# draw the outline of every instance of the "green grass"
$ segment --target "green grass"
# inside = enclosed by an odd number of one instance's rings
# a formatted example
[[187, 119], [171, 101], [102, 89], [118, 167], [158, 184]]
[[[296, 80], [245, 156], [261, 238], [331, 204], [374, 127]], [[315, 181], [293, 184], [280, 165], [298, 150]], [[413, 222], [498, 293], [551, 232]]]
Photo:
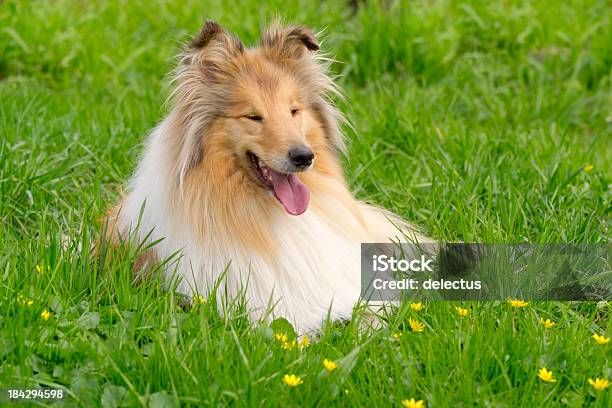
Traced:
[[[283, 350], [267, 323], [248, 324], [241, 301], [228, 305], [224, 318], [213, 302], [183, 311], [177, 296], [153, 280], [139, 287], [131, 286], [132, 249], [106, 266], [82, 250], [98, 233], [97, 219], [115, 199], [134, 167], [145, 133], [164, 115], [165, 79], [180, 45], [207, 18], [217, 19], [249, 43], [255, 43], [261, 23], [277, 15], [325, 31], [324, 48], [340, 62], [332, 66], [349, 100], [340, 105], [357, 131], [348, 130], [350, 156], [345, 162], [348, 179], [359, 197], [387, 206], [415, 222], [436, 239], [487, 242], [609, 242], [612, 111], [612, 8], [608, 1], [525, 2], [361, 1], [356, 12], [343, 1], [260, 2], [142, 1], [0, 1], [0, 382], [0, 387], [62, 386], [70, 395], [64, 404], [83, 406], [151, 405], [324, 406], [398, 406], [403, 398], [423, 399], [428, 406], [612, 406], [612, 389], [598, 392], [587, 384], [587, 377], [612, 378], [610, 346], [598, 346], [591, 336], [595, 331], [612, 338], [611, 303], [531, 303], [526, 309], [513, 309], [505, 302], [468, 303], [469, 315], [460, 319], [453, 303], [430, 303], [418, 314], [405, 305], [390, 317], [389, 327], [370, 333], [359, 333], [359, 314], [347, 325], [329, 324], [306, 350]], [[536, 378], [539, 367], [551, 368], [559, 381], [551, 385]], [[421, 333], [408, 332], [407, 317], [422, 319], [427, 328]], [[305, 383], [293, 389], [281, 381], [286, 373], [300, 375]], [[322, 358], [338, 359], [340, 367], [330, 375], [323, 372]], [[546, 332], [538, 319], [551, 317], [558, 325]], [[33, 300], [32, 306], [20, 305], [18, 294]], [[47, 308], [54, 316], [45, 322], [39, 315]], [[70, 236], [71, 246], [62, 249], [62, 236]], [[405, 331], [399, 342], [392, 339], [391, 332]], [[36, 265], [50, 268], [37, 274]]]

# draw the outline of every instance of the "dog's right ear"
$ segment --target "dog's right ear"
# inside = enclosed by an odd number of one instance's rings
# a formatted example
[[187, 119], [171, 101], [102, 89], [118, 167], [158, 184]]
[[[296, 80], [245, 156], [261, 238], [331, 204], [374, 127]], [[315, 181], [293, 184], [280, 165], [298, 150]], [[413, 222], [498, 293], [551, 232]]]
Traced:
[[198, 66], [205, 72], [206, 78], [213, 81], [227, 74], [225, 68], [233, 58], [244, 52], [244, 47], [241, 41], [235, 36], [228, 32], [219, 24], [211, 20], [207, 20], [200, 31], [186, 46], [181, 60], [182, 64]]

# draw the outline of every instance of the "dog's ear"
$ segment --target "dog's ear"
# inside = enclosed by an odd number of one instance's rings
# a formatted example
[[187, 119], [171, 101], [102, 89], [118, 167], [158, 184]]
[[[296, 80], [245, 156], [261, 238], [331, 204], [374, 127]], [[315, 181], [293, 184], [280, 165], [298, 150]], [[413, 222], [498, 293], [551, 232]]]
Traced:
[[299, 58], [309, 51], [316, 51], [320, 48], [319, 43], [314, 33], [306, 27], [302, 26], [290, 26], [286, 28], [281, 28], [277, 25], [273, 25], [262, 33], [261, 40], [262, 47], [275, 50], [282, 56], [288, 58]]
[[213, 80], [224, 74], [224, 67], [235, 57], [244, 52], [244, 47], [242, 43], [238, 38], [227, 31], [219, 24], [211, 20], [207, 20], [200, 31], [186, 46], [183, 54], [181, 62], [187, 65], [196, 65], [202, 68], [205, 73], [207, 78]]
[[202, 50], [209, 45], [215, 42], [231, 53], [236, 53], [243, 52], [244, 47], [240, 40], [235, 36], [227, 32], [223, 27], [213, 20], [207, 20], [200, 31], [191, 41], [188, 46], [188, 49], [194, 51]]

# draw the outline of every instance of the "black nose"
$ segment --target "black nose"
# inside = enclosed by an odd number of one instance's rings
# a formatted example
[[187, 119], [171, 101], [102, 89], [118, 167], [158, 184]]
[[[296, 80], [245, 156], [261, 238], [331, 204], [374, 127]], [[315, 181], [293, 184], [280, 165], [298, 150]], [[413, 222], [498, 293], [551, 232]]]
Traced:
[[314, 154], [311, 149], [305, 146], [299, 146], [293, 148], [289, 150], [288, 155], [290, 160], [292, 164], [299, 168], [305, 168], [311, 165], [314, 157]]

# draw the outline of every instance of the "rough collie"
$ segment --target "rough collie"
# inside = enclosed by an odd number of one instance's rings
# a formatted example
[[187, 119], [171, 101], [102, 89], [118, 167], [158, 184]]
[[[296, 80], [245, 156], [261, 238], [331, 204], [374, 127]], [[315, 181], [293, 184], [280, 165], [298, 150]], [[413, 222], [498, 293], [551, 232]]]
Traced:
[[317, 328], [329, 315], [332, 319], [349, 318], [360, 294], [360, 243], [403, 240], [407, 233], [422, 242], [429, 241], [396, 215], [356, 200], [347, 185], [341, 165], [345, 146], [340, 126], [344, 118], [329, 99], [340, 92], [328, 74], [329, 61], [319, 53], [319, 42], [311, 30], [300, 26], [281, 27], [276, 24], [263, 32], [259, 47], [245, 48], [239, 39], [214, 22], [209, 21], [184, 49], [174, 75], [170, 114], [148, 135], [143, 155], [121, 201], [108, 213], [109, 240], [159, 241], [137, 261], [138, 274], [179, 251], [182, 255], [176, 266], [167, 270], [166, 274], [177, 273], [181, 279], [177, 290], [185, 294], [207, 293], [224, 272], [222, 293], [235, 297], [242, 289], [254, 318], [260, 317], [273, 304], [271, 318], [285, 317], [301, 331]]

